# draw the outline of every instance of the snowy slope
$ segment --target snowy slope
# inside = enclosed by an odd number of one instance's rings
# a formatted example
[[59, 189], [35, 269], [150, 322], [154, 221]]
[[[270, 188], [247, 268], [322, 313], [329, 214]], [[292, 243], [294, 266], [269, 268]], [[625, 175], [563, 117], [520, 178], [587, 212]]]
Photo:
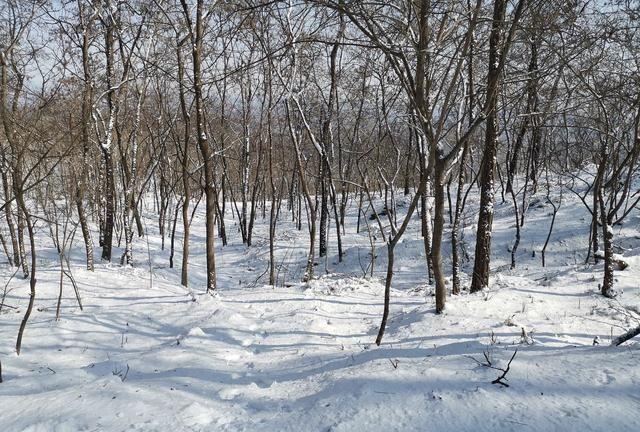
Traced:
[[[267, 222], [258, 219], [255, 247], [245, 248], [229, 219], [230, 246], [217, 246], [219, 293], [214, 297], [204, 294], [204, 219], [200, 209], [194, 222], [192, 241], [191, 291], [179, 286], [179, 268], [169, 269], [152, 219], [147, 219], [151, 264], [148, 259], [146, 238], [138, 239], [134, 268], [100, 264], [92, 274], [83, 269], [81, 244], [76, 245], [72, 262], [86, 309], [77, 308], [71, 287], [66, 285], [61, 321], [54, 321], [59, 273], [44, 228], [39, 243], [42, 250], [35, 311], [25, 333], [22, 355], [16, 357], [13, 347], [28, 295], [28, 282], [14, 277], [8, 285], [7, 305], [0, 312], [0, 353], [4, 382], [0, 386], [0, 431], [208, 431], [212, 430], [319, 431], [510, 431], [640, 431], [640, 345], [637, 340], [616, 348], [608, 346], [611, 337], [636, 324], [640, 307], [640, 246], [637, 216], [616, 229], [616, 237], [631, 268], [617, 274], [617, 287], [625, 291], [618, 301], [606, 300], [597, 293], [602, 266], [584, 265], [589, 219], [577, 197], [564, 196], [547, 255], [547, 267], [541, 268], [539, 251], [547, 235], [551, 209], [541, 196], [528, 212], [515, 270], [507, 270], [514, 223], [509, 202], [496, 206], [492, 288], [480, 294], [449, 297], [445, 315], [435, 316], [431, 287], [426, 284], [424, 254], [417, 219], [398, 248], [390, 321], [381, 347], [373, 344], [380, 320], [386, 252], [379, 241], [373, 278], [363, 276], [370, 249], [366, 229], [355, 235], [356, 209], [351, 207], [344, 242], [347, 254], [344, 264], [338, 264], [333, 243], [330, 256], [315, 268], [320, 277], [307, 285], [298, 283], [304, 267], [307, 231], [297, 232], [283, 208], [283, 220], [278, 226], [278, 255], [281, 287], [263, 286], [268, 257]], [[502, 373], [479, 365], [486, 353], [494, 366], [504, 367], [517, 347], [505, 387], [490, 383]], [[473, 205], [470, 201], [465, 236], [468, 252], [473, 253]], [[13, 271], [3, 266], [0, 270], [1, 289], [8, 282]]]

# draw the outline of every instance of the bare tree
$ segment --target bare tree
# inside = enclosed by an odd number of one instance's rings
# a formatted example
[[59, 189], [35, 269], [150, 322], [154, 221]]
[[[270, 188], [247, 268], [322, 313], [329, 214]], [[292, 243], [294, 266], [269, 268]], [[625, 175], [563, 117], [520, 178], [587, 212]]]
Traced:
[[187, 26], [187, 30], [192, 48], [193, 83], [192, 87], [195, 104], [196, 117], [197, 143], [204, 163], [204, 188], [206, 203], [206, 257], [207, 279], [207, 292], [213, 292], [216, 288], [215, 249], [215, 223], [217, 198], [214, 187], [213, 158], [213, 153], [209, 145], [205, 125], [206, 121], [204, 111], [204, 104], [202, 86], [202, 73], [201, 68], [205, 20], [206, 19], [203, 0], [197, 0], [195, 7], [195, 17], [193, 17], [189, 5], [186, 0], [181, 0], [182, 10]]

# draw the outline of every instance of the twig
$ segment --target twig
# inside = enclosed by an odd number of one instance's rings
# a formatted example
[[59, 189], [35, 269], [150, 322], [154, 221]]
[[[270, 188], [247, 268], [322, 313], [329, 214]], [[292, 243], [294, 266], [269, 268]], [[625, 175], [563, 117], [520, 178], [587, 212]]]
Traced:
[[506, 387], [510, 387], [507, 383], [503, 382], [507, 380], [506, 376], [510, 369], [510, 366], [516, 355], [518, 351], [518, 348], [516, 348], [513, 353], [505, 369], [504, 368], [493, 366], [492, 362], [488, 353], [488, 351], [483, 351], [483, 355], [485, 359], [485, 362], [482, 362], [472, 356], [464, 356], [476, 362], [480, 366], [495, 370], [501, 371], [502, 373], [500, 376], [491, 382], [493, 384], [499, 384]]
[[510, 387], [507, 383], [503, 382], [503, 380], [507, 380], [506, 376], [510, 369], [510, 366], [516, 355], [518, 351], [517, 347], [508, 363], [506, 368], [504, 369], [492, 367], [494, 369], [500, 370], [503, 372], [502, 375], [497, 378], [490, 383], [494, 384], [498, 384], [502, 385], [506, 387]]
[[5, 304], [6, 297], [8, 293], [8, 287], [11, 281], [15, 276], [20, 269], [19, 265], [11, 276], [8, 279], [4, 286], [3, 293], [2, 297], [0, 301], [0, 311], [1, 313], [3, 306], [11, 307]]

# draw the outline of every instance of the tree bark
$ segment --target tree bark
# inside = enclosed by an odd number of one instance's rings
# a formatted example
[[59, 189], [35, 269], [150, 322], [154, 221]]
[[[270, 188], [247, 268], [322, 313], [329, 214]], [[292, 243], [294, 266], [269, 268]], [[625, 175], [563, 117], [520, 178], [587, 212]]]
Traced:
[[488, 286], [489, 278], [492, 228], [495, 199], [495, 168], [498, 145], [498, 92], [500, 85], [501, 70], [499, 57], [502, 44], [502, 34], [507, 4], [507, 0], [495, 0], [490, 38], [489, 63], [489, 71], [487, 77], [487, 95], [486, 110], [487, 114], [486, 125], [485, 142], [480, 183], [481, 187], [481, 195], [476, 242], [474, 267], [470, 292], [477, 292]]

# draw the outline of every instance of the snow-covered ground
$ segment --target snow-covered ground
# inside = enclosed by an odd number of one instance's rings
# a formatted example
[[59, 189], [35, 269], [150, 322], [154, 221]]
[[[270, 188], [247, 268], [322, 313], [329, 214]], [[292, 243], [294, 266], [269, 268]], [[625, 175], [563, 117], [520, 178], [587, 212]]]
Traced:
[[[636, 431], [640, 430], [640, 344], [633, 340], [620, 347], [609, 347], [610, 338], [637, 324], [640, 308], [640, 261], [639, 218], [633, 214], [622, 227], [615, 227], [616, 242], [631, 267], [616, 274], [616, 287], [624, 292], [615, 302], [598, 295], [602, 266], [584, 265], [590, 219], [578, 198], [565, 192], [547, 254], [547, 267], [541, 267], [539, 252], [548, 232], [551, 208], [540, 195], [528, 211], [515, 271], [508, 269], [514, 224], [510, 202], [496, 206], [491, 289], [479, 294], [448, 297], [445, 315], [435, 315], [432, 288], [426, 283], [424, 251], [417, 217], [397, 250], [390, 321], [381, 347], [373, 344], [380, 321], [386, 253], [379, 242], [373, 278], [364, 275], [371, 252], [366, 228], [356, 235], [356, 205], [351, 206], [344, 241], [347, 259], [338, 265], [332, 230], [330, 256], [315, 267], [319, 278], [306, 285], [299, 283], [304, 266], [307, 230], [297, 231], [283, 206], [277, 237], [280, 286], [274, 288], [264, 285], [268, 257], [267, 222], [258, 218], [254, 246], [243, 247], [233, 219], [227, 220], [230, 246], [217, 245], [218, 292], [215, 297], [204, 293], [204, 222], [201, 204], [192, 230], [191, 291], [179, 285], [179, 268], [168, 269], [168, 250], [162, 251], [153, 218], [145, 219], [149, 236], [137, 240], [134, 268], [102, 263], [91, 273], [83, 269], [82, 245], [76, 241], [72, 262], [85, 307], [81, 312], [66, 281], [61, 320], [54, 321], [59, 272], [46, 232], [41, 223], [37, 305], [27, 328], [20, 357], [14, 353], [15, 338], [28, 298], [28, 281], [13, 277], [0, 316], [0, 356], [4, 381], [0, 386], [0, 431], [396, 431]], [[473, 253], [475, 202], [469, 202], [464, 235], [468, 252]], [[507, 376], [509, 387], [490, 383], [502, 373], [481, 365], [487, 356], [494, 366], [503, 368], [518, 349]], [[6, 285], [13, 271], [0, 266], [0, 290]], [[444, 246], [445, 266], [449, 274], [449, 245]], [[176, 264], [182, 261], [177, 247]]]

